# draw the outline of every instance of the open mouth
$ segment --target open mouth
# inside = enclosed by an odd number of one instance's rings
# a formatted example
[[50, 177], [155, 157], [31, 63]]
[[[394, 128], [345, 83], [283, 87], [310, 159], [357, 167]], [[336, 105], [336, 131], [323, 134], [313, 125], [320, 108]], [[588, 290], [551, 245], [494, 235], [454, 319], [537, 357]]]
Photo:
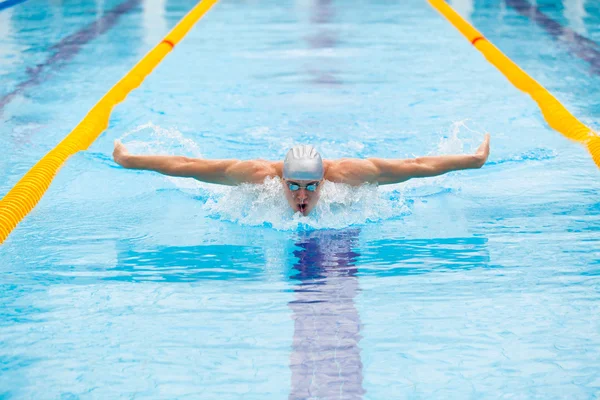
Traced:
[[307, 204], [300, 204], [296, 205], [298, 206], [298, 211], [299, 211], [303, 214], [305, 213], [307, 208]]

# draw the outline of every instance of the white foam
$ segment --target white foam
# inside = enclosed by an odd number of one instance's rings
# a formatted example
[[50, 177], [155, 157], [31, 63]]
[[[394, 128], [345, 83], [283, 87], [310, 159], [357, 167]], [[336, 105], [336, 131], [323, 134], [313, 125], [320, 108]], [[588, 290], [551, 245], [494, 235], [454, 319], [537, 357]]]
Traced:
[[279, 178], [267, 178], [264, 184], [260, 185], [245, 184], [217, 192], [213, 192], [204, 207], [211, 217], [244, 225], [259, 226], [263, 225], [272, 227], [279, 230], [294, 230], [300, 228], [322, 229], [329, 228], [340, 228], [407, 215], [410, 211], [403, 198], [393, 199], [385, 191], [381, 191], [374, 185], [365, 185], [358, 187], [353, 187], [343, 184], [336, 184], [326, 181], [321, 190], [321, 198], [310, 215], [304, 216], [298, 212], [294, 213], [285, 198], [282, 183]]

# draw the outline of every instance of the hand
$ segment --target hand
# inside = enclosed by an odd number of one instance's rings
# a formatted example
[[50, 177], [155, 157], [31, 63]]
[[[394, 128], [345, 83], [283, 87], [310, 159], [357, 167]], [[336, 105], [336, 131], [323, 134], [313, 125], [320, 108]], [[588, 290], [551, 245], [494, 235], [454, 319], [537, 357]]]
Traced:
[[129, 155], [128, 151], [124, 145], [118, 140], [115, 140], [114, 143], [113, 158], [117, 164], [121, 165], [123, 167], [127, 168], [127, 162]]
[[477, 161], [478, 168], [479, 167], [483, 166], [487, 160], [489, 155], [489, 150], [490, 134], [486, 132], [484, 140], [477, 150], [475, 154]]

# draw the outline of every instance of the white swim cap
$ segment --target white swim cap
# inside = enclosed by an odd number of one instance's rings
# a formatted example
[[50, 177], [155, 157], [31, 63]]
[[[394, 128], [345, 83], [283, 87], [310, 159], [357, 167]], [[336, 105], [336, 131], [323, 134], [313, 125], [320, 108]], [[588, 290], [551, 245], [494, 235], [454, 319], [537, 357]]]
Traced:
[[298, 145], [291, 148], [285, 157], [283, 169], [283, 179], [309, 180], [320, 181], [323, 177], [324, 173], [323, 162], [321, 157], [317, 150], [312, 145]]

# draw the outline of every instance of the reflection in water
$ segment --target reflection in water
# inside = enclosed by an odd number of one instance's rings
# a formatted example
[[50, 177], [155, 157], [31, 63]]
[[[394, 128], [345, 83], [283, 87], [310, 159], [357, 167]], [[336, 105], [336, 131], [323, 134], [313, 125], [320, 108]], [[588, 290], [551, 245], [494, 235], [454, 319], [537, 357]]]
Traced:
[[[341, 315], [332, 315], [334, 321], [351, 321], [358, 335], [359, 319], [352, 302], [358, 288], [356, 263], [360, 264], [360, 275], [387, 277], [456, 269], [489, 268], [490, 258], [487, 247], [487, 238], [478, 237], [423, 239], [383, 239], [363, 244], [359, 253], [352, 250], [357, 248], [358, 229], [350, 229], [342, 231], [314, 231], [301, 237], [297, 245], [300, 249], [292, 253], [298, 258], [292, 278], [299, 281], [295, 291], [297, 300], [291, 306], [297, 316], [306, 314], [307, 308], [296, 306], [317, 303], [317, 309], [310, 308], [307, 312], [320, 311], [334, 312]], [[265, 276], [269, 250], [261, 246], [210, 244], [190, 246], [172, 246], [140, 247], [129, 241], [122, 241], [117, 244], [117, 257], [113, 268], [106, 270], [102, 267], [102, 280], [138, 281], [157, 280], [171, 282], [186, 282], [202, 280], [262, 280]]]
[[450, 5], [462, 16], [467, 19], [470, 19], [472, 12], [473, 14], [474, 6], [474, 0], [450, 0]]
[[585, 19], [587, 15], [585, 8], [585, 0], [562, 0], [563, 5], [564, 9], [564, 15], [569, 22], [569, 25], [573, 27], [574, 31], [575, 31], [583, 35], [587, 35], [587, 30], [585, 24]]
[[143, 34], [144, 34], [146, 44], [154, 46], [157, 43], [161, 41], [168, 31], [168, 24], [165, 17], [165, 0], [145, 0], [142, 5]]
[[262, 277], [265, 261], [262, 249], [258, 247], [231, 245], [204, 245], [184, 247], [172, 246], [165, 247], [137, 249], [131, 247], [130, 243], [123, 243], [122, 249], [118, 252], [118, 258], [115, 268], [110, 272], [116, 272], [116, 275], [104, 278], [108, 280], [137, 281], [156, 280], [171, 282], [185, 282], [210, 279], [211, 280], [237, 280], [258, 279]]
[[[13, 41], [4, 39], [2, 45], [0, 48], [0, 65], [1, 67], [0, 72], [4, 75], [5, 70], [10, 65], [9, 61], [11, 58], [14, 65], [19, 65], [22, 63], [20, 49]], [[0, 13], [0, 37], [5, 38], [9, 37], [12, 33], [11, 18], [13, 11], [12, 9], [7, 9]], [[2, 86], [6, 86], [0, 89], [0, 95], [4, 93], [8, 82], [4, 81]]]
[[464, 270], [468, 269], [489, 267], [490, 258], [487, 246], [488, 239], [484, 237], [465, 237], [459, 238], [407, 239], [383, 239], [369, 242], [361, 252], [359, 260], [361, 267], [361, 275], [396, 276], [424, 273], [446, 269], [459, 269]]
[[295, 299], [289, 305], [293, 312], [294, 326], [293, 347], [290, 362], [290, 368], [292, 373], [290, 399], [361, 399], [364, 392], [362, 386], [363, 376], [359, 345], [360, 337], [360, 319], [354, 303], [354, 299], [359, 289], [356, 274], [355, 260], [359, 254], [351, 250], [357, 245], [358, 229], [342, 231], [315, 231], [305, 234], [296, 245], [300, 248], [293, 253], [298, 259], [294, 266], [295, 274], [291, 277], [299, 281], [294, 289]]
[[[337, 40], [335, 34], [324, 25], [330, 23], [334, 15], [334, 10], [332, 6], [332, 0], [314, 0], [311, 10], [310, 22], [317, 26], [317, 31], [306, 38], [310, 48], [317, 50], [326, 50], [335, 47]], [[326, 67], [325, 60], [320, 60], [319, 65], [312, 65], [308, 68], [308, 72], [313, 76], [311, 83], [323, 85], [338, 85], [342, 83], [334, 74], [334, 70]]]

